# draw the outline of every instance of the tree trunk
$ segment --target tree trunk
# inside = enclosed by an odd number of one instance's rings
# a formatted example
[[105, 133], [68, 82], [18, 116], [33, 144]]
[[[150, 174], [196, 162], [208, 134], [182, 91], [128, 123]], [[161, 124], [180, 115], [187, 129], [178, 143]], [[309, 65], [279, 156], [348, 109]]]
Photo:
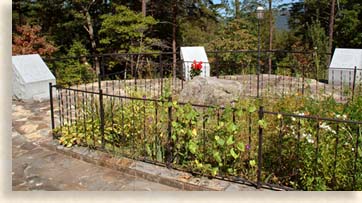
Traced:
[[176, 49], [176, 38], [177, 20], [177, 0], [174, 0], [173, 7], [173, 18], [172, 39], [172, 43], [173, 61], [173, 80], [173, 84], [177, 83], [176, 82]]
[[[91, 44], [92, 50], [92, 54], [95, 55], [97, 54], [97, 48], [96, 41], [94, 35], [94, 31], [91, 16], [88, 10], [84, 10], [84, 12], [86, 19], [86, 25], [85, 29], [86, 29], [89, 35], [89, 37]], [[94, 59], [95, 68], [97, 76], [99, 73], [100, 75], [100, 67], [99, 60], [97, 56], [95, 56]]]
[[142, 15], [145, 16], [146, 16], [146, 0], [142, 0]]
[[240, 17], [240, 13], [239, 15], [240, 11], [239, 13], [240, 9], [240, 1], [239, 0], [235, 0], [235, 19], [239, 18]]
[[20, 3], [18, 5], [18, 9], [19, 21], [19, 25], [20, 27], [23, 23], [23, 16], [21, 8], [21, 2], [17, 2]]
[[[333, 39], [334, 24], [335, 6], [335, 0], [331, 0], [331, 6], [329, 20], [329, 48], [328, 46], [329, 53], [332, 53]], [[329, 67], [330, 59], [331, 61], [331, 56], [330, 54], [328, 58], [327, 56], [327, 64]]]
[[[273, 50], [272, 49], [273, 33], [273, 19], [272, 4], [272, 0], [269, 0], [269, 51]], [[268, 60], [269, 74], [271, 74], [272, 70], [272, 63], [271, 54], [273, 53], [269, 52]]]

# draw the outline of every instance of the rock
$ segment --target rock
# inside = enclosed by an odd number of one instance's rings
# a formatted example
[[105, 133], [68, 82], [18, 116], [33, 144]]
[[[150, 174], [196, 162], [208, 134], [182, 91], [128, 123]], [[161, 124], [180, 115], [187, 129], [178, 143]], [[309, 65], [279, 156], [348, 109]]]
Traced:
[[[224, 191], [228, 192], [243, 191], [256, 191], [255, 187], [244, 185], [245, 184], [229, 183], [231, 184], [227, 187], [226, 188]], [[261, 190], [260, 188], [259, 190]]]
[[12, 116], [13, 120], [22, 119], [31, 115], [32, 114], [31, 110], [26, 109], [25, 110], [23, 106], [15, 106], [17, 107], [13, 107], [12, 112]]
[[214, 105], [225, 105], [229, 104], [233, 101], [237, 100], [242, 94], [242, 84], [238, 81], [231, 80], [219, 79], [215, 77], [196, 77], [186, 83], [184, 87], [179, 96], [179, 102], [185, 102], [185, 103], [189, 102], [193, 104]]
[[30, 133], [25, 135], [27, 139], [31, 140], [32, 141], [38, 140], [43, 137], [42, 135], [37, 132], [33, 132], [35, 133]]
[[29, 134], [35, 132], [37, 130], [38, 126], [37, 124], [26, 124], [22, 126], [20, 126], [20, 131], [25, 134]]

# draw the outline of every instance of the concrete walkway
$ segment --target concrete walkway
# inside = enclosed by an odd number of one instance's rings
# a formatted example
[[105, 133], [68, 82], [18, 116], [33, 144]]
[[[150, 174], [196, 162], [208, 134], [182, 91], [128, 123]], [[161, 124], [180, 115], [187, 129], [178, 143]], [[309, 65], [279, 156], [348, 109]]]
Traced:
[[126, 174], [119, 171], [91, 164], [47, 149], [40, 146], [40, 143], [52, 139], [49, 134], [50, 126], [50, 119], [49, 102], [42, 102], [26, 103], [13, 101], [12, 110], [13, 133], [12, 134], [12, 187], [13, 191], [41, 190], [54, 191], [61, 190], [84, 191], [174, 191], [178, 189]]

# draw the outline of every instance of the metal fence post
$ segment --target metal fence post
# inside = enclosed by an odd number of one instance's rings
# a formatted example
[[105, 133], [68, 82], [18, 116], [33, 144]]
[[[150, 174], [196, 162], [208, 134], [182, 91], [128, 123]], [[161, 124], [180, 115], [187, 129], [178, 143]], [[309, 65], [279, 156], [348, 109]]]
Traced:
[[[138, 63], [136, 63], [136, 64], [133, 70], [134, 70], [134, 74], [133, 72], [134, 76], [134, 90], [137, 91], [137, 84], [138, 70]], [[132, 59], [133, 61], [133, 57], [132, 55]]]
[[53, 99], [53, 95], [52, 84], [50, 81], [49, 85], [49, 89], [50, 101], [51, 120], [52, 136], [54, 140], [55, 138], [54, 130], [55, 128], [54, 114]]
[[183, 89], [184, 85], [185, 78], [184, 75], [184, 68], [183, 70], [184, 64], [184, 60], [182, 60], [181, 63], [180, 67], [182, 68], [179, 68], [183, 71], [179, 74], [183, 75], [179, 78], [181, 78], [181, 91]]
[[164, 77], [163, 73], [164, 75], [163, 71], [162, 56], [162, 52], [159, 57], [159, 62], [161, 74], [161, 91], [160, 92], [162, 96], [163, 93], [163, 81]]
[[353, 191], [355, 190], [356, 182], [357, 166], [358, 157], [359, 149], [358, 150], [359, 145], [360, 129], [360, 125], [358, 125], [356, 138], [357, 138], [356, 140], [355, 151], [354, 149], [355, 154], [354, 167], [353, 166], [354, 170], [353, 177], [352, 185], [352, 189]]
[[258, 61], [257, 72], [257, 98], [259, 98], [260, 90], [259, 84], [260, 82], [260, 19], [258, 19], [258, 56], [257, 61], [258, 59], [257, 63]]
[[105, 149], [105, 145], [104, 128], [104, 114], [103, 93], [102, 89], [99, 89], [99, 103], [100, 119], [100, 126], [101, 138], [102, 148]]
[[302, 96], [304, 96], [305, 82], [305, 67], [303, 64], [302, 69]]
[[167, 103], [168, 107], [168, 128], [167, 126], [168, 137], [166, 151], [167, 151], [166, 164], [168, 168], [170, 168], [172, 161], [173, 157], [172, 152], [173, 154], [172, 137], [172, 99], [171, 95], [168, 99]]
[[[220, 73], [218, 61], [218, 52], [216, 52], [215, 55], [215, 65], [216, 73], [216, 77], [219, 78]], [[210, 71], [211, 73], [211, 70]]]
[[104, 63], [105, 59], [104, 61], [104, 56], [102, 55], [100, 55], [100, 59], [101, 71], [102, 76], [106, 75], [105, 74], [105, 70]]
[[[263, 136], [263, 128], [259, 123], [258, 142], [258, 161], [257, 178], [257, 188], [260, 189], [261, 187], [261, 180], [262, 162], [262, 154]], [[264, 117], [264, 111], [263, 106], [260, 106], [259, 109], [258, 113], [259, 115], [259, 121], [263, 119]]]
[[353, 102], [355, 92], [355, 88], [356, 78], [357, 70], [357, 66], [355, 66], [354, 69], [353, 81], [352, 92], [352, 100]]
[[100, 74], [98, 74], [98, 89], [99, 89], [103, 88], [101, 86], [102, 75]]

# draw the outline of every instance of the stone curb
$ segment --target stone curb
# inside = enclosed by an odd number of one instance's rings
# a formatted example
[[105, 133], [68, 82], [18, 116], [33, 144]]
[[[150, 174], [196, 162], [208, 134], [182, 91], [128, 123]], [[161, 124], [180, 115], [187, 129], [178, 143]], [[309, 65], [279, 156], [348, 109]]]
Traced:
[[145, 179], [154, 182], [177, 188], [181, 190], [190, 191], [264, 191], [267, 189], [257, 189], [252, 186], [215, 179], [211, 179], [204, 177], [194, 177], [189, 173], [184, 172], [148, 163], [137, 161], [122, 157], [121, 158], [117, 158], [107, 153], [99, 151], [91, 150], [85, 147], [73, 146], [71, 149], [60, 145], [54, 140], [47, 140], [39, 143], [43, 147], [49, 150], [56, 151], [68, 156], [90, 163], [120, 171], [130, 175], [137, 176]]

